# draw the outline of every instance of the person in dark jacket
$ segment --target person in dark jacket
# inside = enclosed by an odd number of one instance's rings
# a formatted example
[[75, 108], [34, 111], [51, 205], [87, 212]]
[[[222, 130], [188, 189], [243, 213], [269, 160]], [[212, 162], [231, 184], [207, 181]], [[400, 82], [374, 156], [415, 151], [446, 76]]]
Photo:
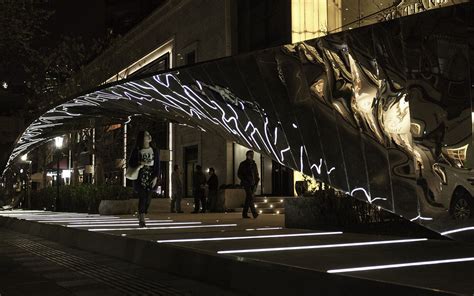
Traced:
[[246, 160], [242, 161], [239, 166], [238, 171], [238, 176], [241, 181], [241, 185], [244, 189], [246, 194], [245, 204], [244, 205], [242, 214], [243, 218], [250, 218], [248, 214], [249, 207], [254, 218], [258, 218], [258, 214], [255, 208], [254, 201], [254, 193], [258, 184], [260, 180], [258, 171], [257, 166], [254, 160], [254, 151], [250, 150], [246, 152]]
[[193, 177], [193, 193], [194, 197], [195, 207], [194, 211], [191, 213], [198, 213], [200, 208], [200, 205], [202, 205], [201, 213], [205, 213], [206, 209], [205, 187], [206, 185], [206, 177], [204, 173], [202, 171], [202, 167], [199, 165], [197, 165]]
[[139, 168], [138, 178], [134, 182], [134, 188], [138, 195], [139, 200], [138, 209], [139, 214], [138, 218], [140, 227], [146, 227], [145, 220], [145, 214], [146, 214], [151, 201], [151, 192], [158, 185], [160, 174], [160, 170], [159, 149], [156, 149], [152, 143], [152, 137], [148, 131], [141, 131], [138, 133], [136, 145], [131, 154], [129, 161], [129, 167], [135, 168]]
[[218, 195], [218, 178], [215, 172], [214, 168], [210, 167], [212, 168], [209, 168], [209, 178], [207, 182], [208, 188], [208, 201], [209, 207], [208, 207], [210, 212], [214, 212], [216, 211], [216, 207]]
[[172, 181], [172, 192], [171, 205], [170, 212], [173, 213], [184, 213], [181, 209], [181, 201], [183, 193], [183, 187], [181, 179], [181, 173], [178, 165], [174, 165], [174, 169], [171, 177]]

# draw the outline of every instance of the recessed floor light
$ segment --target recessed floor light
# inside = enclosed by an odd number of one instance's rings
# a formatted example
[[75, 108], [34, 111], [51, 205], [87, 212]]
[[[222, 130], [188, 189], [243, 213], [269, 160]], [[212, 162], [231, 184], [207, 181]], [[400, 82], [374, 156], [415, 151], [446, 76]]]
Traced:
[[460, 228], [447, 231], [441, 233], [441, 235], [447, 235], [460, 232], [469, 231], [474, 230], [474, 227], [463, 227], [465, 228]]
[[104, 228], [97, 228], [87, 229], [90, 231], [96, 231], [100, 232], [115, 231], [138, 230], [156, 230], [177, 229], [182, 229], [203, 228], [208, 228], [229, 227], [234, 227], [238, 225], [236, 224], [220, 224], [218, 225], [200, 225], [178, 226], [170, 226], [156, 227], [134, 228], [118, 228], [114, 229]]
[[428, 238], [422, 238], [420, 239], [411, 239], [391, 240], [375, 241], [361, 242], [347, 243], [333, 244], [311, 245], [304, 246], [284, 247], [264, 248], [252, 249], [230, 250], [219, 251], [216, 253], [223, 254], [246, 253], [272, 252], [281, 251], [304, 250], [316, 249], [337, 248], [351, 247], [376, 245], [391, 244], [407, 243], [416, 242], [426, 241]]
[[[138, 221], [135, 223], [125, 223], [119, 224], [121, 223], [113, 224], [91, 224], [93, 225], [87, 224], [72, 224], [66, 225], [67, 227], [76, 228], [98, 227], [103, 227], [114, 228], [126, 226], [137, 226], [138, 228]], [[154, 226], [176, 225], [191, 225], [202, 224], [202, 222], [173, 222], [169, 223], [165, 222], [159, 223], [158, 221], [157, 223], [147, 222], [147, 225]]]
[[328, 270], [327, 273], [341, 273], [350, 272], [365, 271], [376, 270], [387, 269], [400, 268], [409, 267], [422, 266], [433, 265], [444, 264], [464, 262], [474, 261], [474, 257], [468, 257], [464, 258], [460, 258], [448, 259], [439, 260], [423, 261], [403, 263], [393, 264], [382, 265], [370, 266], [350, 268], [338, 269]]
[[276, 238], [299, 237], [317, 236], [330, 235], [342, 234], [342, 232], [320, 232], [316, 233], [306, 233], [286, 234], [268, 235], [246, 236], [224, 237], [201, 238], [183, 239], [157, 240], [158, 243], [171, 243], [192, 242], [197, 242], [216, 241], [239, 240], [259, 239]]

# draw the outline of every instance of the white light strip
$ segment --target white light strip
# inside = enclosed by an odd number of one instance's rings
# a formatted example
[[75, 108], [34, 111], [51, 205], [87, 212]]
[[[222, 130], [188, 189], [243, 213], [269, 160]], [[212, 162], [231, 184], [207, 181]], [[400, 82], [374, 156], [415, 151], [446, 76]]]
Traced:
[[467, 231], [474, 230], [474, 227], [467, 227], [463, 228], [455, 229], [447, 231], [441, 233], [441, 235], [445, 235], [461, 232]]
[[[95, 220], [91, 221], [87, 220], [64, 221], [70, 225], [74, 225], [85, 224], [83, 225], [90, 224], [117, 224], [134, 222], [134, 221], [138, 222], [138, 219], [115, 219], [111, 220]], [[156, 222], [173, 222], [173, 220], [150, 220], [146, 219], [146, 221], [151, 223]], [[39, 221], [37, 222], [56, 223], [61, 221]]]
[[282, 227], [267, 227], [263, 228], [256, 228], [255, 230], [259, 231], [272, 230], [280, 230], [284, 228]]
[[[68, 227], [77, 228], [98, 227], [107, 227], [114, 228], [126, 226], [138, 226], [138, 219], [136, 223], [110, 224], [70, 224], [66, 226]], [[201, 222], [182, 222], [162, 223], [151, 223], [147, 222], [146, 224], [152, 226], [176, 225], [197, 225], [203, 223]]]
[[351, 247], [362, 246], [379, 245], [388, 244], [392, 244], [405, 243], [425, 241], [428, 239], [426, 238], [419, 239], [409, 239], [395, 240], [375, 241], [363, 242], [347, 243], [335, 244], [313, 245], [306, 246], [284, 247], [267, 248], [253, 249], [231, 250], [218, 251], [217, 253], [222, 254], [247, 253], [260, 252], [270, 252], [281, 251], [300, 250], [317, 249], [334, 248]]
[[205, 238], [183, 239], [159, 240], [156, 242], [161, 243], [167, 243], [190, 242], [195, 242], [216, 241], [237, 240], [258, 239], [275, 238], [298, 237], [317, 236], [342, 234], [342, 232], [319, 232], [317, 233], [304, 233], [290, 234], [268, 235], [250, 236], [228, 237], [219, 237]]
[[2, 215], [5, 214], [25, 214], [30, 213], [28, 214], [37, 213], [45, 213], [45, 211], [35, 210], [30, 210], [32, 211], [27, 210], [23, 211], [10, 211], [6, 210], [4, 214], [3, 212]]
[[38, 212], [36, 213], [13, 213], [11, 214], [24, 215], [34, 216], [45, 217], [55, 217], [59, 216], [74, 217], [99, 217], [102, 215], [96, 214], [74, 213], [62, 213], [42, 212]]
[[78, 217], [64, 216], [55, 216], [55, 217], [43, 215], [10, 215], [7, 217], [14, 217], [19, 219], [28, 220], [50, 220], [69, 219], [73, 220], [84, 219], [99, 219], [103, 220], [108, 219], [118, 219], [118, 217], [116, 218], [107, 218], [103, 219], [99, 217], [84, 217], [76, 216]]
[[395, 264], [382, 265], [350, 268], [328, 270], [327, 273], [340, 273], [349, 272], [364, 271], [375, 270], [388, 269], [408, 267], [444, 264], [474, 261], [474, 257], [467, 257], [465, 258], [459, 258], [439, 260], [425, 261], [414, 262]]
[[[40, 222], [50, 222], [48, 221], [63, 222], [61, 221], [68, 222], [87, 221], [116, 221], [123, 220], [118, 217], [114, 218], [100, 218], [96, 217], [86, 218], [40, 218], [37, 217], [33, 218], [29, 218], [25, 220], [32, 220]], [[137, 221], [137, 218], [133, 219]]]
[[200, 225], [180, 226], [159, 227], [155, 227], [135, 228], [125, 228], [109, 229], [103, 228], [105, 229], [87, 229], [90, 231], [116, 231], [137, 230], [154, 230], [175, 229], [180, 229], [201, 228], [205, 228], [226, 227], [234, 227], [238, 225], [236, 224], [221, 224], [219, 225]]
[[[119, 223], [119, 221], [123, 223], [128, 222], [134, 221], [138, 221], [138, 219], [132, 219], [123, 221], [120, 219], [108, 219], [104, 220], [38, 220], [35, 222], [44, 223], [57, 223], [78, 224], [84, 224], [88, 223], [92, 224], [101, 223]], [[164, 220], [161, 222], [171, 222], [171, 220]], [[158, 220], [156, 221], [160, 221], [162, 220]]]

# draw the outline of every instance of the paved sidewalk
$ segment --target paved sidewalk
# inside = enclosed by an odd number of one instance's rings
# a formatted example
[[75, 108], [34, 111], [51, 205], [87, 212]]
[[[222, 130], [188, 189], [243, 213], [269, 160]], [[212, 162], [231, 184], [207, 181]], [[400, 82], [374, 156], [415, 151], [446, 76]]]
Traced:
[[[453, 241], [429, 239], [421, 237], [400, 237], [283, 228], [284, 217], [280, 215], [262, 215], [256, 219], [242, 219], [240, 213], [218, 214], [173, 214], [158, 212], [148, 216], [147, 228], [138, 228], [136, 216], [104, 216], [75, 213], [56, 213], [41, 211], [13, 211], [0, 213], [3, 223], [15, 229], [48, 237], [79, 248], [116, 256], [124, 260], [131, 258], [133, 262], [182, 276], [187, 276], [234, 289], [243, 289], [242, 282], [251, 280], [253, 284], [243, 291], [253, 295], [260, 295], [272, 291], [278, 294], [283, 289], [290, 294], [296, 289], [304, 294], [317, 288], [320, 293], [331, 293], [335, 290], [342, 295], [355, 291], [385, 291], [387, 295], [397, 295], [401, 293], [432, 294], [472, 294], [474, 290], [474, 244]], [[282, 280], [288, 280], [293, 285], [278, 285]]]
[[116, 295], [238, 295], [238, 294], [195, 281], [144, 268], [122, 261], [100, 255], [65, 247], [56, 243], [33, 236], [18, 233], [13, 231], [0, 228], [0, 296], [41, 295], [49, 296], [56, 295], [101, 296]]

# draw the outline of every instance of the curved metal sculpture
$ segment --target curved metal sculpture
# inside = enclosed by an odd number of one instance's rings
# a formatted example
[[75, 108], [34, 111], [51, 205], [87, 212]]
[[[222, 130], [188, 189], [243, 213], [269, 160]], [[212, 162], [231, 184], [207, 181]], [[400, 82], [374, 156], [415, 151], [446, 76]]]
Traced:
[[158, 116], [218, 133], [224, 137], [268, 155], [278, 162], [329, 184], [358, 198], [420, 223], [445, 235], [473, 234], [473, 219], [457, 220], [467, 213], [462, 211], [471, 207], [474, 177], [472, 170], [472, 95], [469, 58], [474, 55], [471, 46], [473, 24], [469, 22], [474, 8], [471, 4], [455, 6], [303, 42], [217, 60], [154, 75], [118, 82], [70, 100], [50, 110], [30, 125], [18, 141], [9, 162], [55, 136], [77, 127], [88, 127], [89, 119], [106, 116], [118, 122], [125, 122], [130, 115], [141, 114], [152, 118]]

